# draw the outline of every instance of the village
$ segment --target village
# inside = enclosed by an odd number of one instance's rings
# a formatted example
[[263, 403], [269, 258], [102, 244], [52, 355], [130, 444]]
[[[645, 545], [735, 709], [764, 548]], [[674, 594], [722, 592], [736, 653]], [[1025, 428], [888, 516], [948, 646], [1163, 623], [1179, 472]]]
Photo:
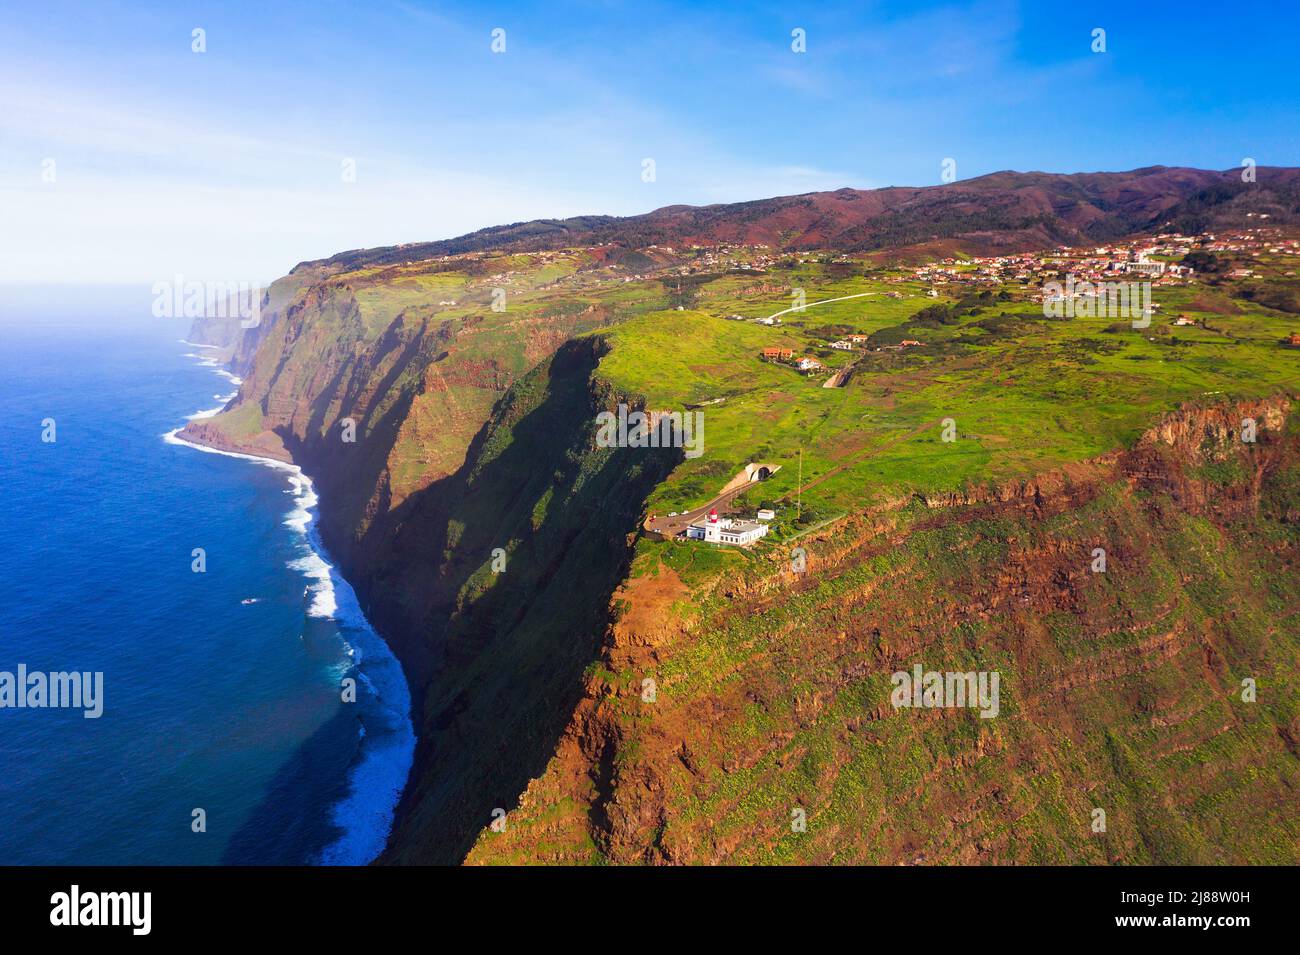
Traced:
[[[1234, 259], [1264, 252], [1275, 255], [1300, 256], [1300, 240], [1281, 236], [1276, 229], [1247, 229], [1224, 235], [1170, 235], [1086, 248], [1059, 247], [1051, 250], [984, 257], [946, 258], [933, 263], [893, 269], [878, 280], [890, 285], [923, 285], [923, 296], [958, 298], [975, 291], [1012, 288], [1025, 300], [1044, 305], [1045, 313], [1062, 304], [1067, 315], [1107, 314], [1104, 299], [1109, 289], [1140, 282], [1149, 299], [1151, 290], [1188, 284], [1196, 270], [1184, 261], [1191, 252]], [[774, 345], [761, 349], [760, 360], [788, 365], [807, 376], [830, 371], [825, 361], [788, 346]], [[851, 333], [823, 345], [834, 351], [896, 352], [923, 346], [923, 342], [913, 338], [873, 344], [870, 335]], [[1250, 267], [1231, 267], [1221, 277], [1230, 280], [1249, 280], [1256, 272]], [[726, 318], [779, 328], [782, 319], [771, 317], [748, 318], [731, 313]], [[1178, 328], [1203, 324], [1186, 314], [1177, 314], [1170, 323]], [[844, 256], [799, 256], [800, 260], [842, 261]], [[1290, 348], [1300, 345], [1296, 332], [1283, 343]], [[903, 291], [893, 290], [882, 293], [889, 298], [903, 298]], [[1159, 302], [1149, 303], [1151, 313], [1160, 309]], [[766, 293], [792, 290], [764, 287]], [[1293, 278], [1294, 269], [1284, 273]]]

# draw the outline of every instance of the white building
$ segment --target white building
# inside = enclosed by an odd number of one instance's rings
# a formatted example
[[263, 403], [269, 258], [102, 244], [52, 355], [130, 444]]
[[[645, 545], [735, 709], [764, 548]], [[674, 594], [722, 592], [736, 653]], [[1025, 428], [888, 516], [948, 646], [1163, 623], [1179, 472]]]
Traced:
[[749, 546], [768, 533], [768, 525], [752, 521], [736, 520], [728, 518], [719, 518], [716, 509], [711, 509], [707, 517], [691, 523], [685, 531], [688, 539], [738, 546]]

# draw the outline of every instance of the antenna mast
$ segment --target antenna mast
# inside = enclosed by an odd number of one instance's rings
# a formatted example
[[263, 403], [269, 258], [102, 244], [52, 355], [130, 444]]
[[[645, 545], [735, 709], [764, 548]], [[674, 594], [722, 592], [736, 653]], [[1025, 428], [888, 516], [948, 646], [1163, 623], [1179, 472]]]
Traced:
[[797, 522], [801, 520], [801, 504], [802, 482], [802, 448], [799, 448], [799, 455], [798, 482], [797, 491]]

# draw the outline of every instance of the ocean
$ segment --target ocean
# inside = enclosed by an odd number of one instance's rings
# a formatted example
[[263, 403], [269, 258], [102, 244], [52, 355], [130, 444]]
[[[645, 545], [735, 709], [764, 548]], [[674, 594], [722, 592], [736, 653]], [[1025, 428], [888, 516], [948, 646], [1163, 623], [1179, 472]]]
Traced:
[[[103, 673], [102, 715], [91, 720], [78, 708], [0, 707], [0, 864], [366, 864], [382, 849], [414, 752], [408, 688], [396, 659], [368, 624], [313, 530], [317, 499], [309, 478], [289, 466], [196, 449], [173, 438], [189, 416], [216, 412], [238, 384], [203, 349], [184, 342], [187, 322], [151, 318], [147, 294], [120, 294], [59, 307], [37, 297], [0, 306], [0, 671]], [[344, 699], [349, 681], [356, 681], [355, 703]], [[195, 572], [197, 549], [202, 549], [203, 572]]]

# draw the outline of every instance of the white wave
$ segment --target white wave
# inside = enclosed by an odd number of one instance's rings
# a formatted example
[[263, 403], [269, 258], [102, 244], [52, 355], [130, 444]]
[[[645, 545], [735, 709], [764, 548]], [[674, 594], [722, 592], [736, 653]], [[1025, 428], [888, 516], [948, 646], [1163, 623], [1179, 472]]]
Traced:
[[289, 477], [291, 487], [289, 491], [294, 500], [294, 508], [289, 513], [283, 523], [302, 534], [307, 535], [308, 527], [314, 520], [314, 510], [319, 500], [314, 491], [314, 487], [309, 478], [299, 472]]
[[[348, 634], [363, 661], [357, 665], [358, 684], [366, 689], [358, 695], [360, 748], [358, 758], [350, 772], [348, 795], [335, 805], [331, 816], [342, 835], [322, 851], [319, 862], [329, 865], [359, 865], [369, 863], [383, 850], [392, 826], [394, 812], [412, 765], [416, 737], [411, 724], [409, 690], [398, 660], [357, 609], [358, 618], [365, 626]], [[341, 614], [347, 617], [356, 605], [353, 589], [340, 578], [339, 599]]]
[[[188, 351], [181, 356], [194, 359], [200, 367], [211, 368], [215, 374], [225, 379], [237, 389], [241, 386], [243, 382], [242, 378], [232, 373], [214, 356], [198, 355]], [[181, 343], [195, 348], [212, 349], [220, 349], [220, 346], [196, 344], [180, 339]], [[217, 412], [200, 411], [188, 418], [193, 421], [198, 418], [210, 417]], [[238, 392], [237, 390], [229, 397], [233, 398]], [[227, 402], [231, 399], [227, 398], [223, 400]]]
[[[332, 564], [315, 525], [310, 527], [306, 539], [328, 574], [333, 605], [329, 613], [339, 626], [350, 662], [348, 671], [357, 677], [359, 690], [357, 701], [360, 737], [364, 742], [349, 773], [348, 794], [333, 807], [332, 818], [342, 835], [322, 852], [318, 862], [329, 865], [365, 865], [382, 852], [393, 823], [394, 812], [412, 766], [415, 745], [409, 688], [399, 662], [365, 617], [354, 590]], [[309, 477], [300, 473], [291, 478], [303, 482], [302, 501], [311, 500], [306, 509], [313, 511], [318, 500]], [[324, 605], [324, 589], [313, 593], [312, 608]]]
[[213, 398], [221, 403], [215, 407], [199, 411], [187, 416], [187, 420], [200, 420], [213, 417], [222, 411], [225, 407], [237, 394], [237, 392], [233, 392], [228, 395], [214, 395]]
[[287, 566], [302, 573], [311, 581], [306, 592], [312, 596], [306, 612], [312, 617], [333, 619], [337, 609], [332, 574], [332, 566], [321, 558], [313, 549], [304, 557], [288, 562]]

